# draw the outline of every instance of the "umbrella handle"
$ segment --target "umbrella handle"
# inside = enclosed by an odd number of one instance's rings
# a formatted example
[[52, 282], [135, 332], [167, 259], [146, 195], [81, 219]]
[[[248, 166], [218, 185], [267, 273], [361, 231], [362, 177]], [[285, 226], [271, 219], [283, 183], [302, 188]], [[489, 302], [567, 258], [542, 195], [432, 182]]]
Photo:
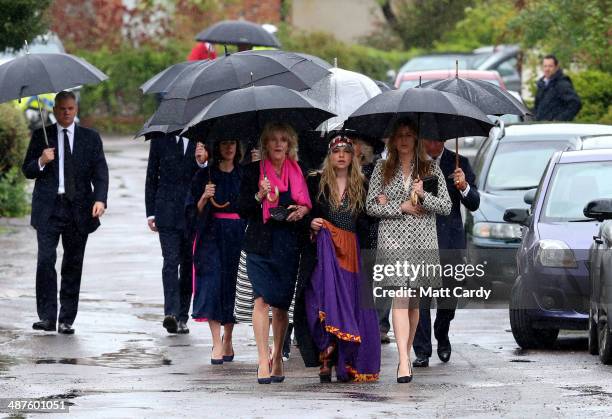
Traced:
[[43, 114], [40, 97], [37, 94], [37, 100], [39, 111], [40, 116], [42, 123], [43, 132], [46, 146], [48, 147], [49, 145], [48, 137], [47, 136], [45, 124], [45, 120]]
[[460, 168], [459, 167], [459, 147], [458, 138], [456, 138], [455, 141], [456, 150], [455, 152], [456, 154], [455, 159], [456, 169]]

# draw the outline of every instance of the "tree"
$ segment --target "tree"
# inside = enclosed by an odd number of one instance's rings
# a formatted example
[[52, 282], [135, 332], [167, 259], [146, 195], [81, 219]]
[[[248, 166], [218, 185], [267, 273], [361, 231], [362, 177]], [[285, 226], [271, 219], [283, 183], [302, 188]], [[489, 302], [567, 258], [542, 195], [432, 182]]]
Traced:
[[31, 41], [37, 36], [43, 34], [47, 31], [48, 25], [45, 12], [51, 3], [51, 0], [22, 0], [18, 1], [10, 0], [0, 0], [0, 10], [2, 10], [2, 19], [0, 23], [0, 52], [9, 49], [20, 50], [24, 45], [24, 41]]
[[472, 4], [474, 0], [379, 0], [379, 4], [387, 25], [392, 32], [401, 39], [405, 48], [432, 48], [434, 42], [442, 38], [445, 33], [453, 29], [456, 23], [464, 17], [466, 8]]

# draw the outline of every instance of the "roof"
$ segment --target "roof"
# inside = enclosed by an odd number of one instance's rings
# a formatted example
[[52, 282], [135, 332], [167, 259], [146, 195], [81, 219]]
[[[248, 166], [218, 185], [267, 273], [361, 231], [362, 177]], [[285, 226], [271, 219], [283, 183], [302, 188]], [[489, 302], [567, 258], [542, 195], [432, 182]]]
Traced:
[[[419, 76], [425, 79], [443, 79], [455, 77], [456, 71], [450, 69], [448, 70], [438, 70], [418, 71], [414, 71], [401, 73], [400, 78], [403, 80], [418, 80]], [[502, 79], [497, 71], [485, 70], [459, 70], [458, 74], [459, 78], [485, 80]]]
[[560, 155], [559, 163], [563, 164], [570, 163], [586, 162], [595, 161], [612, 161], [612, 149], [597, 149], [595, 150], [588, 150], [566, 151], [562, 152], [561, 157]]
[[550, 123], [533, 123], [510, 125], [506, 126], [504, 138], [517, 137], [527, 137], [535, 141], [534, 135], [542, 138], [559, 138], [580, 137], [592, 135], [612, 134], [612, 125], [594, 124], [566, 123], [560, 123], [552, 122]]

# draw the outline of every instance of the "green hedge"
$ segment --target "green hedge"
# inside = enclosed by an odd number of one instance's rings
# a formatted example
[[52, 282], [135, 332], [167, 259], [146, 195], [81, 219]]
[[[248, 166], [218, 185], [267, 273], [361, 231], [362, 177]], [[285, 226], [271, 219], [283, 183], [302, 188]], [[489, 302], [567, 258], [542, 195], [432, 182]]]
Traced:
[[104, 49], [94, 52], [78, 50], [75, 54], [84, 58], [107, 74], [109, 79], [97, 85], [84, 87], [81, 94], [80, 115], [89, 124], [102, 131], [119, 132], [133, 132], [155, 111], [156, 105], [155, 98], [150, 95], [144, 95], [139, 91], [139, 86], [154, 75], [171, 65], [185, 60], [188, 53], [188, 45], [170, 44], [161, 49], [159, 47], [145, 46], [136, 47], [124, 46], [118, 51], [111, 51]]
[[0, 105], [0, 216], [16, 217], [25, 215], [29, 209], [25, 190], [26, 181], [20, 170], [28, 142], [29, 132], [22, 112], [9, 103]]
[[582, 101], [582, 107], [576, 119], [577, 122], [612, 124], [612, 74], [596, 70], [586, 70], [569, 74], [576, 90]]

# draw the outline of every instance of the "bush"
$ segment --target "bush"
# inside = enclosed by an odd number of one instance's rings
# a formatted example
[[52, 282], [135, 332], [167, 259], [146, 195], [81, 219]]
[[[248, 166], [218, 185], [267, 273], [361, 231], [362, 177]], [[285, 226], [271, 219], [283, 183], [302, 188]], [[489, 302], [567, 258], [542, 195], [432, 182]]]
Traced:
[[[171, 65], [185, 60], [188, 52], [188, 45], [170, 44], [162, 48], [145, 45], [137, 47], [124, 46], [118, 51], [110, 51], [106, 49], [95, 51], [80, 51], [75, 54], [84, 58], [107, 74], [109, 79], [97, 85], [84, 87], [81, 95], [80, 116], [90, 125], [94, 125], [97, 129], [120, 133], [133, 132], [156, 110], [155, 96], [143, 95], [139, 89], [140, 85], [157, 73]], [[109, 125], [106, 121], [115, 121]], [[96, 122], [102, 123], [100, 127]]]
[[580, 97], [582, 102], [582, 107], [576, 119], [577, 122], [612, 124], [612, 74], [596, 70], [587, 70], [569, 74], [571, 78], [577, 93]]
[[26, 197], [25, 187], [26, 183], [20, 169], [22, 161], [27, 145], [29, 133], [23, 114], [11, 104], [2, 104], [0, 107], [0, 216], [8, 216], [15, 217], [25, 215], [28, 209], [28, 203]]
[[25, 191], [26, 181], [19, 167], [13, 167], [8, 172], [3, 174], [0, 178], [0, 217], [20, 217], [25, 215], [28, 213], [29, 207]]

